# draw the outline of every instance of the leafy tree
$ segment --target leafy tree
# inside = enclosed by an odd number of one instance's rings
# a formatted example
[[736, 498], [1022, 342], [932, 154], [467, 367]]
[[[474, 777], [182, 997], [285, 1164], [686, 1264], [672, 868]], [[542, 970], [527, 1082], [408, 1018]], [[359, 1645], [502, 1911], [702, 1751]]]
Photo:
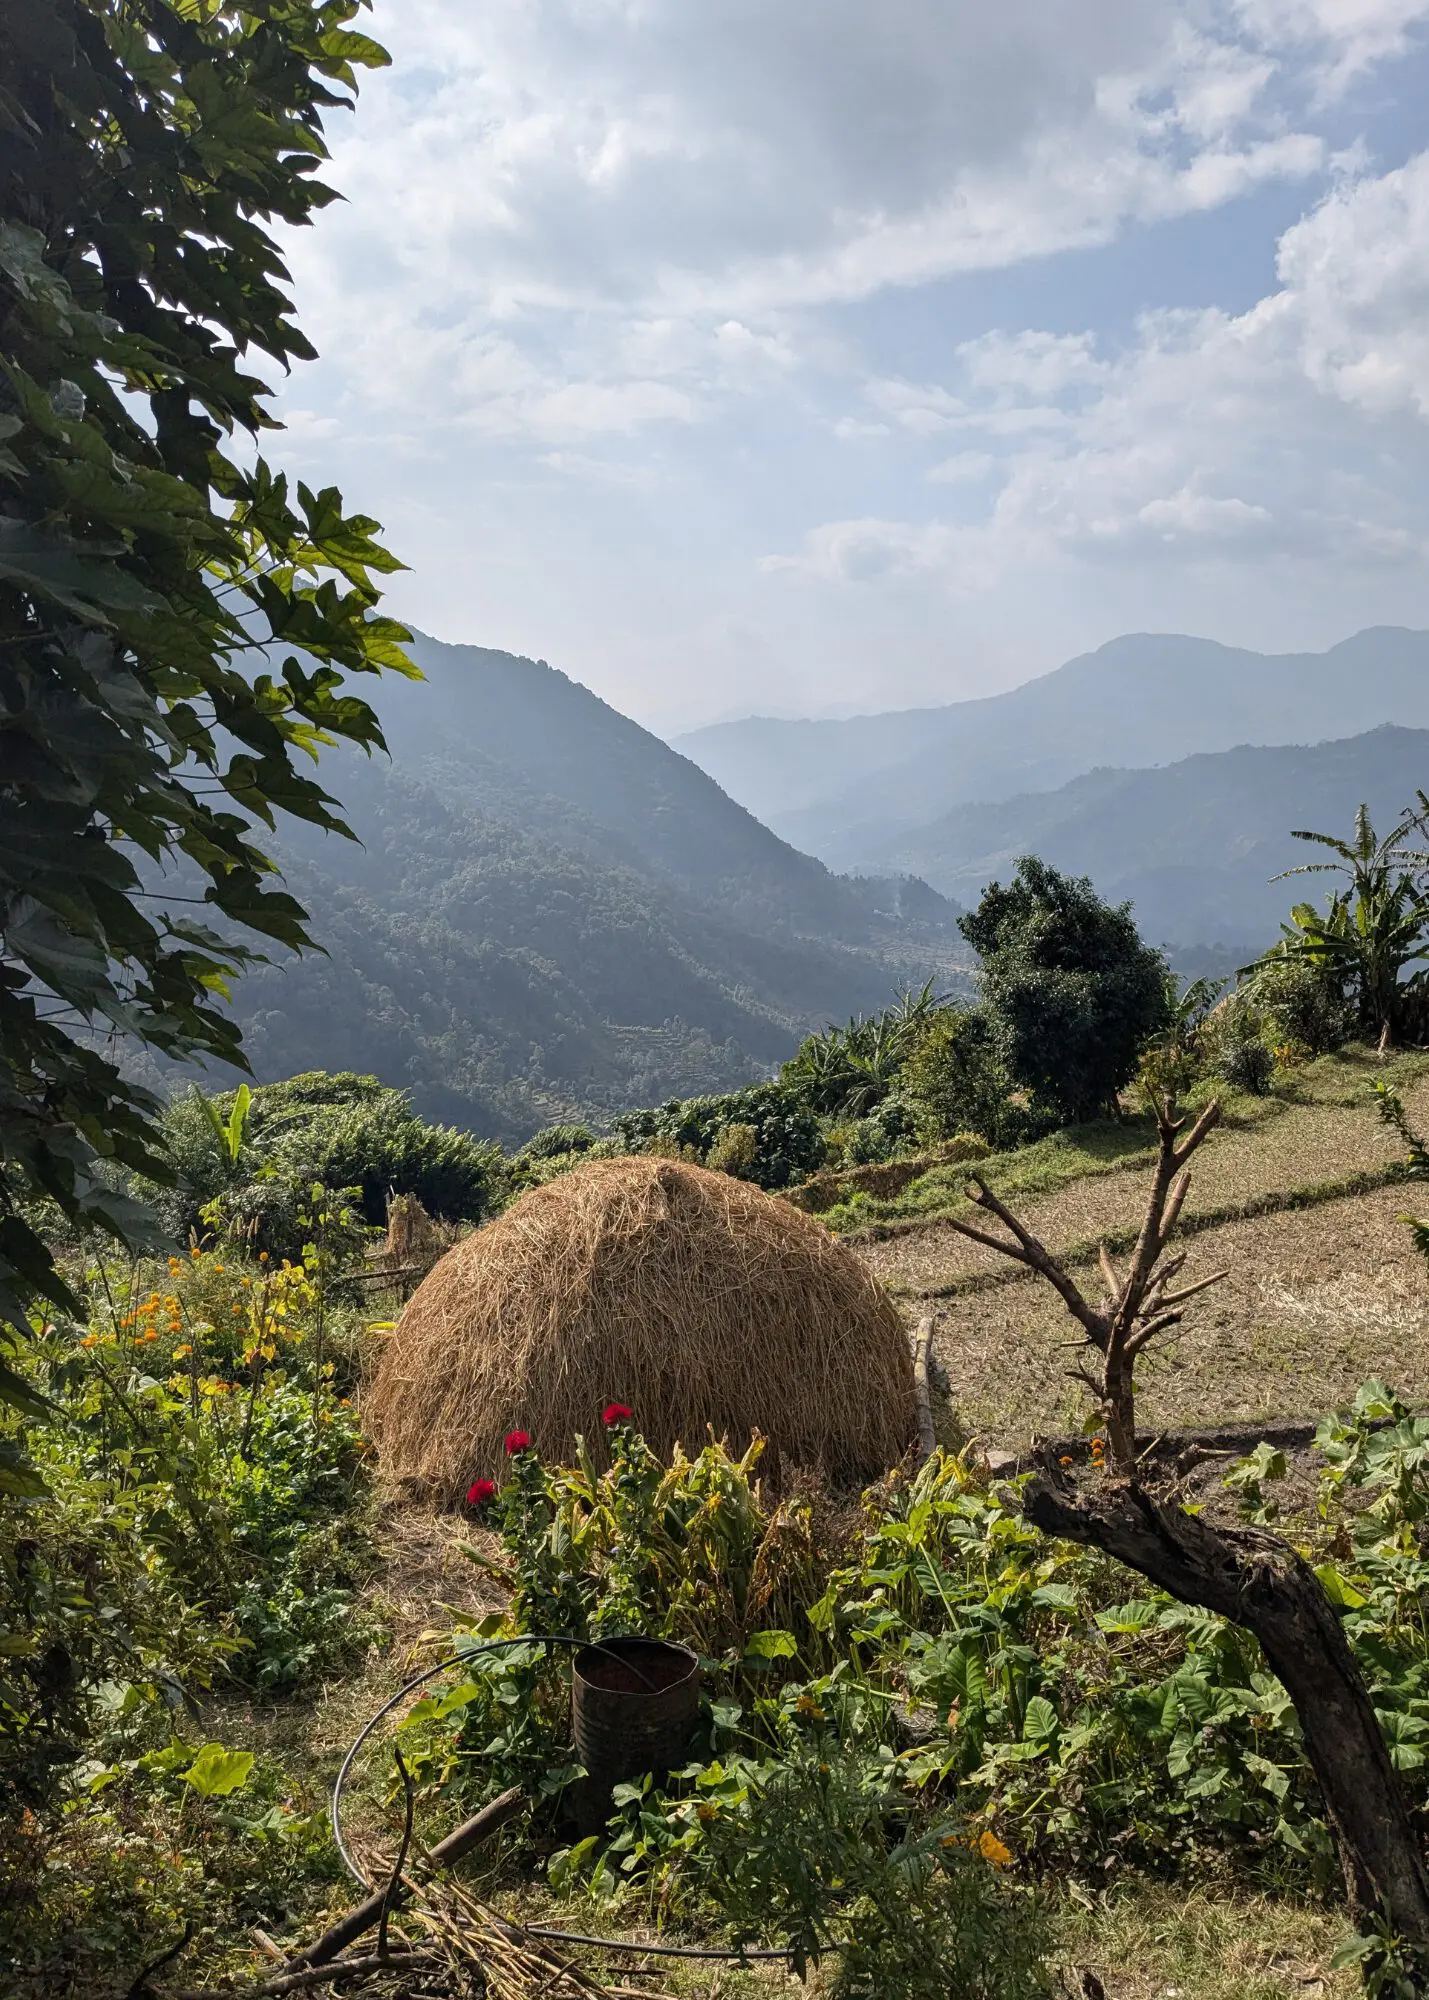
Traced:
[[73, 1222], [134, 1240], [144, 1217], [118, 1193], [124, 1168], [163, 1180], [153, 1097], [122, 1074], [114, 1043], [128, 1037], [170, 1058], [242, 1061], [236, 1030], [218, 1004], [259, 940], [305, 945], [305, 911], [276, 885], [261, 836], [280, 812], [345, 833], [335, 802], [299, 765], [333, 740], [380, 748], [379, 722], [345, 677], [409, 667], [403, 627], [377, 614], [377, 573], [400, 567], [333, 489], [296, 488], [232, 436], [276, 427], [254, 354], [286, 368], [313, 351], [296, 326], [272, 226], [302, 225], [334, 195], [317, 177], [326, 113], [352, 103], [357, 69], [386, 61], [379, 46], [349, 26], [362, 0], [216, 0], [173, 8], [153, 0], [6, 0], [0, 37], [0, 862], [0, 1321], [21, 1329], [33, 1295], [73, 1305], [25, 1208], [39, 1191]]
[[1127, 903], [1113, 908], [1097, 897], [1089, 879], [1068, 878], [1032, 856], [1020, 860], [1011, 885], [990, 884], [975, 910], [958, 919], [960, 928], [982, 957], [985, 1005], [1000, 1053], [1014, 1085], [1030, 1092], [1033, 1102], [1071, 1123], [1105, 1113], [1134, 1073], [1142, 1046], [1165, 1025], [1168, 1008], [1165, 961], [1139, 937]]
[[1408, 844], [1420, 827], [1414, 815], [1406, 813], [1387, 836], [1379, 838], [1363, 803], [1357, 811], [1353, 838], [1349, 842], [1327, 833], [1296, 829], [1292, 837], [1330, 849], [1337, 860], [1306, 863], [1274, 879], [1319, 872], [1339, 873], [1348, 877], [1348, 888], [1332, 892], [1326, 911], [1318, 913], [1310, 902], [1295, 905], [1276, 950], [1257, 961], [1255, 971], [1286, 960], [1310, 967], [1328, 984], [1351, 993], [1362, 1027], [1377, 1036], [1382, 1050], [1393, 1042], [1403, 1003], [1403, 976], [1407, 968], [1429, 958], [1429, 900], [1418, 878], [1429, 856]]

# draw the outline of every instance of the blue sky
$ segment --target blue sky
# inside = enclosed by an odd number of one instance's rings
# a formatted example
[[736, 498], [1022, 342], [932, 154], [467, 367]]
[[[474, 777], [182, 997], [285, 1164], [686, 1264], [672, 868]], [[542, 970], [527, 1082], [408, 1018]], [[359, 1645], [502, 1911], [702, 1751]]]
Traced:
[[1008, 686], [1126, 630], [1182, 630], [1275, 651], [1321, 647], [1368, 623], [1429, 623], [1429, 0], [1003, 0], [994, 8], [899, 0], [377, 0], [373, 27], [395, 58], [333, 130], [333, 178], [347, 198], [289, 244], [301, 320], [322, 353], [284, 388], [285, 460], [379, 517], [410, 570], [392, 588], [393, 607], [434, 634], [544, 657], [665, 732], [740, 713], [833, 714], [958, 699]]

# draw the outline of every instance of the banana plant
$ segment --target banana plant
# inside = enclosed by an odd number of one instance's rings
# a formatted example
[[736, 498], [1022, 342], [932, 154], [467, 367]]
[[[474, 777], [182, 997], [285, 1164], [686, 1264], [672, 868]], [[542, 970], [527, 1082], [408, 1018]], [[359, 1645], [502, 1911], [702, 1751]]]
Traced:
[[[1309, 873], [1330, 872], [1348, 876], [1348, 888], [1332, 892], [1325, 912], [1306, 902], [1295, 905], [1274, 954], [1265, 954], [1250, 971], [1265, 966], [1273, 955], [1288, 956], [1330, 973], [1355, 993], [1363, 1026], [1378, 1034], [1381, 1052], [1392, 1044], [1403, 984], [1423, 982], [1429, 953], [1429, 896], [1422, 885], [1429, 854], [1408, 844], [1421, 822], [1407, 811], [1384, 838], [1378, 836], [1364, 804], [1357, 810], [1353, 840], [1345, 841], [1327, 833], [1296, 829], [1291, 837], [1328, 848], [1337, 859], [1304, 863], [1273, 878], [1277, 881]], [[1402, 976], [1411, 965], [1420, 967], [1405, 983]]]

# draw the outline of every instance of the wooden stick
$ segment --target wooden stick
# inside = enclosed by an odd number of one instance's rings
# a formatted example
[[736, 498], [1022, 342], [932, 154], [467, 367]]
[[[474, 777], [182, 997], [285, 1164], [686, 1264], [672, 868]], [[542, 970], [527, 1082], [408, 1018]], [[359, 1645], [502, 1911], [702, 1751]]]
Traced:
[[914, 1384], [917, 1409], [917, 1455], [920, 1462], [928, 1459], [936, 1449], [936, 1437], [931, 1406], [930, 1368], [933, 1337], [933, 1316], [926, 1312], [919, 1320], [915, 1336], [914, 1357]]
[[[393, 1908], [408, 1898], [405, 1887], [394, 1897], [386, 1887], [374, 1893], [315, 1941], [288, 1961], [290, 1969], [328, 1964], [353, 1941], [379, 1922], [390, 1901]], [[513, 1787], [494, 1800], [435, 1845], [426, 1856], [429, 1866], [448, 1867], [523, 1810], [527, 1802], [522, 1789]]]

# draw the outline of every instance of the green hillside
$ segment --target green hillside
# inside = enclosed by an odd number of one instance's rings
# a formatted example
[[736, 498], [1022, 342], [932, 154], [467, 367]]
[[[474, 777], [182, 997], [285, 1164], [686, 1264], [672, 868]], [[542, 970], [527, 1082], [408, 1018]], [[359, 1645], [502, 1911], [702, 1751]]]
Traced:
[[554, 1119], [609, 1116], [629, 1106], [731, 1088], [768, 1073], [812, 1026], [886, 1004], [900, 983], [949, 978], [966, 957], [948, 905], [925, 885], [896, 879], [845, 880], [780, 841], [690, 763], [552, 668], [504, 654], [419, 640], [414, 650], [430, 678], [383, 694], [392, 760], [333, 755], [323, 771], [362, 844], [287, 828], [277, 850], [292, 890], [310, 911], [327, 956], [277, 960], [248, 974], [234, 997], [249, 1056], [261, 1080], [317, 1068], [375, 1074], [408, 1090], [422, 1114], [513, 1142]]

